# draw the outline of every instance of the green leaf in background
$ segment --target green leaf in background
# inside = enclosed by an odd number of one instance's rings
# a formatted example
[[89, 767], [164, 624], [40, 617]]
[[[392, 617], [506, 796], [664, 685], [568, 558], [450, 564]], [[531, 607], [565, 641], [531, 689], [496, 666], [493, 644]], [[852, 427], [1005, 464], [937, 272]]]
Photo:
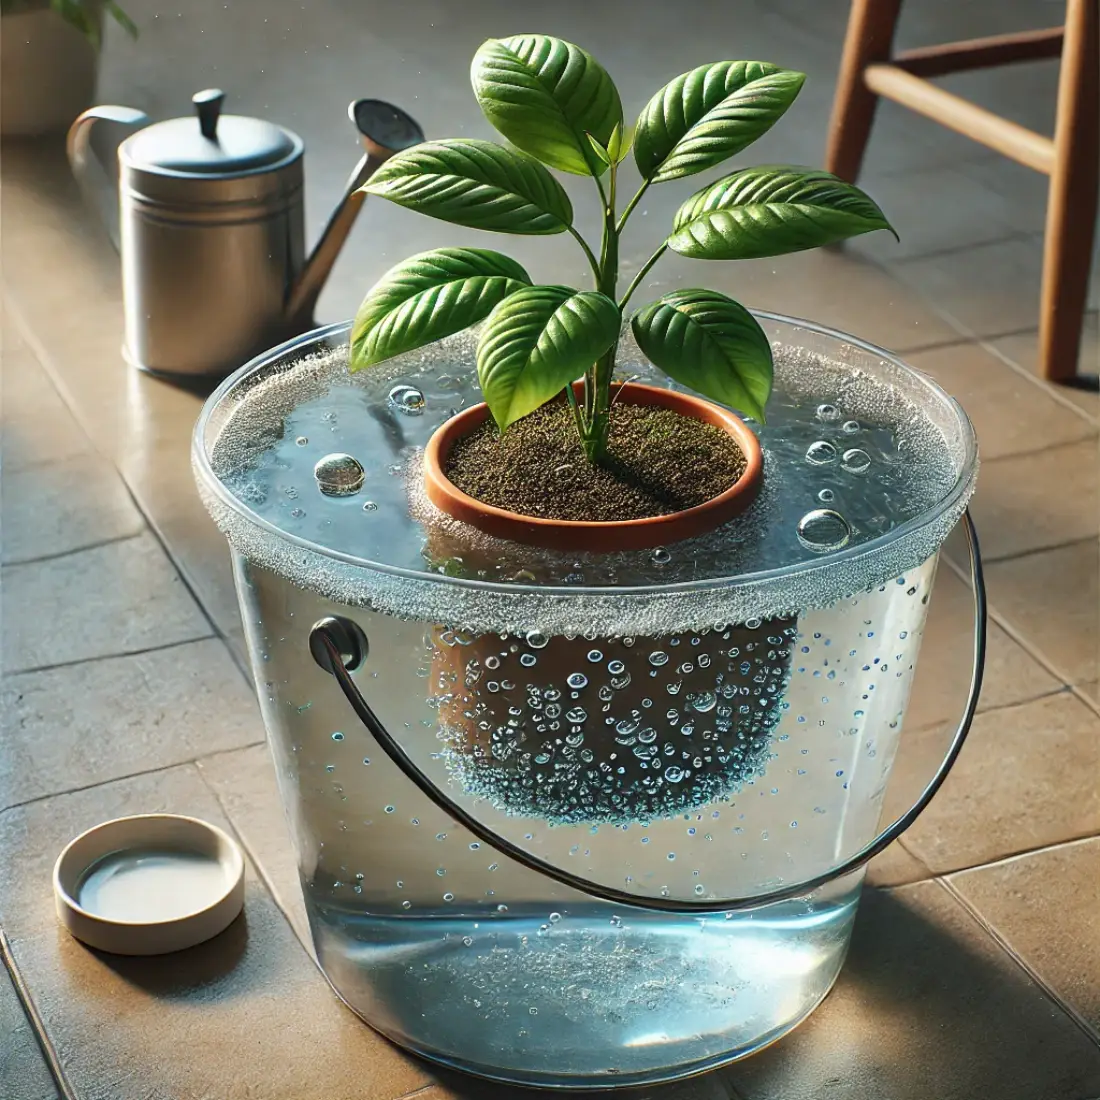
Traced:
[[393, 156], [365, 183], [363, 190], [424, 214], [467, 227], [516, 234], [553, 234], [565, 231], [572, 223], [572, 206], [561, 184], [535, 158], [487, 141], [472, 139], [454, 139], [420, 144]]
[[718, 292], [700, 289], [674, 291], [637, 311], [630, 324], [641, 351], [664, 373], [702, 395], [733, 407], [763, 423], [765, 405], [772, 388], [773, 364], [770, 343], [760, 326], [745, 307]]
[[560, 286], [532, 286], [512, 293], [494, 308], [481, 331], [477, 352], [478, 377], [484, 397], [500, 431], [539, 407], [574, 381], [618, 340], [622, 318], [614, 301], [595, 291], [583, 292]]
[[500, 301], [531, 282], [525, 270], [515, 261], [496, 251], [458, 247], [438, 249], [414, 255], [390, 269], [373, 287], [360, 306], [353, 325], [349, 369], [355, 372], [462, 330], [484, 319]]
[[470, 74], [474, 91], [486, 119], [513, 144], [551, 166], [577, 175], [600, 175], [602, 168], [585, 135], [590, 133], [606, 148], [616, 124], [622, 123], [622, 109], [619, 95], [608, 73], [587, 52], [570, 43], [544, 35], [521, 35], [502, 39], [489, 39], [476, 51]]
[[742, 150], [769, 130], [791, 105], [806, 78], [803, 74], [761, 62], [727, 61], [699, 67], [675, 79], [659, 91], [641, 112], [636, 127], [634, 142], [635, 159], [642, 176], [655, 184], [704, 171]]
[[633, 145], [635, 130], [634, 126], [624, 127], [622, 123], [618, 123], [613, 131], [608, 143], [608, 153], [611, 159], [615, 164], [619, 164], [625, 159]]
[[697, 192], [682, 205], [674, 219], [674, 232], [666, 241], [672, 250], [688, 257], [703, 259], [746, 259], [778, 255], [813, 248], [879, 229], [893, 230], [877, 205], [862, 190], [826, 172], [790, 166], [764, 166], [738, 171]]
[[590, 133], [586, 133], [586, 137], [592, 151], [602, 166], [601, 172], [610, 166], [612, 162], [610, 154], [594, 136]]

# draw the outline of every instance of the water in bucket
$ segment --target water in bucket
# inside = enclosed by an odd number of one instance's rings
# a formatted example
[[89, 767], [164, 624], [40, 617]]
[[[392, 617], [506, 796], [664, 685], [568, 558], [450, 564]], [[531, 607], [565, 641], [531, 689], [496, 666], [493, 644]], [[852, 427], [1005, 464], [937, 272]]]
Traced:
[[[479, 399], [468, 333], [351, 377], [347, 371], [346, 326], [335, 326], [255, 361], [213, 395], [196, 430], [195, 464], [203, 496], [230, 542], [256, 683], [294, 841], [319, 962], [340, 997], [383, 1033], [426, 1056], [494, 1078], [536, 1085], [595, 1087], [666, 1080], [747, 1055], [790, 1029], [819, 1003], [840, 971], [863, 878], [856, 870], [789, 901], [701, 913], [706, 901], [746, 898], [823, 874], [873, 839], [911, 685], [940, 545], [963, 511], [977, 471], [973, 435], [960, 409], [930, 382], [878, 350], [801, 323], [762, 317], [775, 345], [776, 382], [767, 425], [757, 427], [765, 455], [764, 490], [746, 515], [709, 535], [663, 548], [606, 555], [557, 553], [494, 540], [436, 512], [420, 491], [418, 453], [441, 421]], [[379, 721], [429, 781], [426, 794], [388, 757], [310, 650], [311, 627], [332, 615], [354, 626], [362, 643], [351, 677]], [[664, 385], [626, 338], [624, 375]], [[602, 898], [534, 870], [526, 856], [586, 881]], [[430, 794], [441, 791], [481, 828], [475, 833]], [[496, 850], [502, 837], [521, 858]]]

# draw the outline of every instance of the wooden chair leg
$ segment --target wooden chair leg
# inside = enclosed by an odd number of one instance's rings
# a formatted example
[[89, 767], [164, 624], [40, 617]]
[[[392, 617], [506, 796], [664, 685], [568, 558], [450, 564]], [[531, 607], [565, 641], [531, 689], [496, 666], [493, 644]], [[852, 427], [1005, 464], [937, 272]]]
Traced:
[[855, 182], [860, 170], [877, 103], [877, 97], [864, 84], [864, 71], [868, 64], [889, 60], [902, 0], [853, 0], [850, 13], [830, 125], [826, 155], [826, 170], [850, 182]]
[[1083, 319], [1087, 299], [1100, 181], [1100, 24], [1098, 0], [1068, 0], [1057, 102], [1054, 167], [1051, 176], [1047, 211], [1040, 327], [1039, 360], [1043, 376], [1058, 383], [1075, 380]]

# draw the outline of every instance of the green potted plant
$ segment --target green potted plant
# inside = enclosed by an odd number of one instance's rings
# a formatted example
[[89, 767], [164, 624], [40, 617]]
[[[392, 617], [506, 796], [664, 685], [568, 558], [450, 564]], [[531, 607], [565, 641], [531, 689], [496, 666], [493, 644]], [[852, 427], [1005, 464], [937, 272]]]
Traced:
[[29, 136], [65, 129], [93, 100], [102, 35], [103, 13], [108, 12], [132, 37], [138, 35], [134, 23], [115, 0], [0, 0], [0, 131], [6, 136]]
[[[751, 502], [763, 471], [756, 436], [724, 405], [762, 422], [773, 378], [770, 342], [750, 312], [735, 300], [710, 289], [676, 289], [628, 315], [641, 352], [666, 375], [702, 396], [614, 381], [616, 351], [634, 293], [666, 250], [706, 261], [755, 258], [808, 249], [890, 226], [876, 204], [861, 190], [823, 171], [780, 165], [740, 168], [690, 195], [676, 213], [670, 232], [623, 290], [619, 284], [620, 241], [645, 191], [718, 166], [767, 132], [790, 107], [803, 85], [805, 75], [764, 62], [726, 61], [700, 66], [661, 87], [629, 127], [613, 79], [586, 50], [553, 37], [532, 34], [485, 41], [472, 60], [472, 87], [485, 116], [512, 145], [465, 138], [428, 142], [394, 156], [365, 187], [366, 192], [457, 225], [510, 234], [571, 234], [586, 257], [594, 276], [592, 289], [537, 285], [519, 264], [499, 252], [475, 248], [440, 248], [411, 257], [391, 268], [367, 294], [354, 322], [350, 368], [361, 370], [481, 322], [477, 368], [485, 403], [460, 413], [441, 428], [425, 452], [425, 485], [430, 500], [442, 510], [495, 536], [566, 549], [613, 550], [663, 545], [724, 523]], [[574, 223], [570, 198], [550, 169], [593, 179], [601, 204], [600, 245], [590, 244]], [[618, 196], [619, 167], [631, 154], [642, 181], [627, 203]]]
[[[803, 74], [760, 62], [727, 61], [701, 66], [661, 87], [629, 127], [614, 82], [596, 60], [575, 45], [540, 34], [486, 41], [473, 58], [472, 81], [478, 104], [511, 146], [470, 139], [432, 141], [394, 156], [365, 187], [367, 192], [452, 223], [508, 234], [572, 234], [592, 269], [592, 289], [536, 285], [521, 265], [499, 252], [475, 248], [437, 248], [396, 264], [366, 295], [353, 325], [350, 369], [365, 369], [481, 322], [476, 368], [485, 402], [455, 414], [435, 432], [424, 453], [425, 494], [438, 509], [495, 537], [566, 551], [614, 551], [661, 547], [721, 525], [752, 503], [764, 472], [758, 437], [731, 408], [763, 423], [773, 375], [772, 349], [765, 333], [746, 307], [713, 289], [676, 289], [628, 314], [641, 353], [666, 375], [700, 395], [615, 380], [616, 353], [634, 293], [666, 250], [704, 260], [766, 257], [814, 247], [890, 226], [876, 204], [859, 189], [819, 170], [777, 165], [736, 169], [686, 198], [668, 234], [623, 290], [619, 285], [620, 240], [646, 191], [717, 166], [762, 136], [788, 109], [803, 86]], [[791, 618], [728, 628], [708, 641], [703, 663], [674, 661], [636, 682], [619, 684], [618, 702], [635, 717], [614, 727], [588, 722], [585, 745], [607, 772], [585, 781], [584, 812], [613, 820], [622, 790], [657, 814], [668, 808], [669, 790], [653, 783], [646, 754], [648, 696], [662, 684], [690, 699], [706, 698], [712, 662], [740, 652], [723, 689], [758, 699], [758, 705], [728, 728], [673, 792], [680, 805], [697, 805], [761, 766], [790, 671]], [[572, 773], [523, 751], [503, 753], [493, 739], [529, 703], [512, 648], [490, 633], [448, 646], [448, 631], [438, 631], [433, 660], [439, 681], [456, 684], [439, 711], [462, 785], [489, 792], [495, 803], [515, 813], [546, 812], [568, 821], [578, 806]], [[547, 640], [537, 658], [546, 683], [571, 684], [590, 659], [588, 641], [567, 636]], [[600, 243], [595, 248], [575, 226], [570, 198], [550, 169], [593, 179], [601, 204]], [[619, 204], [619, 167], [631, 155], [642, 179], [631, 199]], [[633, 639], [608, 639], [598, 656], [626, 668]], [[446, 525], [428, 538], [433, 560], [451, 557]], [[478, 688], [487, 670], [502, 670], [488, 695]]]

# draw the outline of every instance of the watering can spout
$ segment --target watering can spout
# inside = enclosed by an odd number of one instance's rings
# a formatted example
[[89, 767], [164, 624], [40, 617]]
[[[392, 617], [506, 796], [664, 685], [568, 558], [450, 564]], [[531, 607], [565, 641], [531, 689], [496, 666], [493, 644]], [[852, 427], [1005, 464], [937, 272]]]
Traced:
[[91, 153], [90, 144], [94, 125], [100, 121], [112, 122], [134, 129], [147, 125], [150, 120], [143, 111], [116, 105], [102, 105], [85, 110], [72, 124], [67, 135], [67, 154], [75, 178], [90, 203], [98, 210], [115, 248], [119, 248], [119, 212], [117, 179], [110, 176], [103, 167], [103, 161]]
[[287, 297], [286, 318], [291, 331], [313, 327], [313, 313], [319, 296], [360, 211], [366, 196], [361, 189], [382, 164], [395, 154], [422, 142], [425, 136], [419, 125], [401, 109], [381, 100], [361, 99], [351, 103], [347, 114], [358, 130], [365, 153], [348, 179], [341, 198], [304, 266], [291, 286]]

